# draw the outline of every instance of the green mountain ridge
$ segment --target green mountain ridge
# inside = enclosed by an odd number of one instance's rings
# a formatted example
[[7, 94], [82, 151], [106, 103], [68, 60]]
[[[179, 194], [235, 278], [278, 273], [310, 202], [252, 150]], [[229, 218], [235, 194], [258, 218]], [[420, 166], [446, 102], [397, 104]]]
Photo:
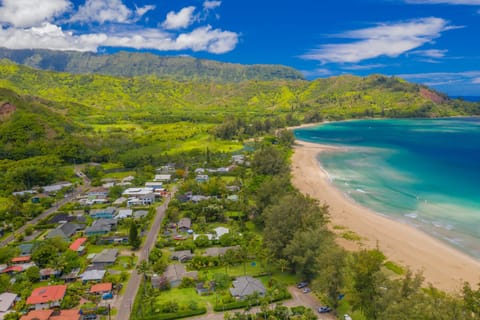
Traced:
[[304, 79], [303, 75], [298, 71], [292, 68], [280, 65], [245, 65], [221, 62], [210, 60], [187, 57], [173, 57], [163, 56], [147, 53], [135, 53], [122, 51], [114, 54], [98, 54], [89, 52], [57, 51], [38, 49], [13, 50], [0, 47], [0, 58], [8, 59], [16, 63], [25, 65], [38, 69], [79, 74], [99, 74], [130, 77], [153, 74], [159, 77], [185, 81], [196, 80], [205, 80], [221, 82], [237, 82], [247, 80], [256, 80], [265, 81], [279, 79], [288, 79], [293, 80]]

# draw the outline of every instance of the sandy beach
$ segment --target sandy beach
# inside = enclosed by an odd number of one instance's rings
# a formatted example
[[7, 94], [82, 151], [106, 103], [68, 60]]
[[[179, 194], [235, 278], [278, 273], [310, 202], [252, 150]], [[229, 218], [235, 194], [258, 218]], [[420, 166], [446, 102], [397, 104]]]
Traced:
[[292, 165], [293, 183], [301, 192], [329, 205], [330, 211], [331, 226], [344, 226], [362, 237], [361, 244], [351, 241], [340, 239], [339, 243], [349, 250], [354, 250], [360, 247], [371, 248], [378, 246], [388, 259], [408, 268], [414, 271], [423, 271], [426, 283], [431, 283], [437, 288], [451, 292], [458, 292], [465, 280], [476, 286], [480, 280], [480, 262], [436, 239], [410, 226], [378, 214], [354, 202], [331, 184], [326, 173], [321, 167], [316, 157], [319, 153], [335, 150], [337, 147], [309, 143], [297, 140], [292, 159]]

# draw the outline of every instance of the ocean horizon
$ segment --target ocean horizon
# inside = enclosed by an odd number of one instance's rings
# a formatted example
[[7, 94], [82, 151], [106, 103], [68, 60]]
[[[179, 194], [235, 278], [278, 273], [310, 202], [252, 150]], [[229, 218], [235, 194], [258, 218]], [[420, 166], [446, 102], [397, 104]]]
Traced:
[[480, 175], [480, 118], [449, 118], [447, 119], [408, 119], [354, 120], [327, 123], [313, 127], [301, 128], [294, 131], [297, 139], [309, 142], [341, 146], [340, 151], [321, 153], [318, 159], [334, 185], [348, 197], [360, 204], [380, 214], [413, 226], [445, 242], [475, 258], [480, 259]]

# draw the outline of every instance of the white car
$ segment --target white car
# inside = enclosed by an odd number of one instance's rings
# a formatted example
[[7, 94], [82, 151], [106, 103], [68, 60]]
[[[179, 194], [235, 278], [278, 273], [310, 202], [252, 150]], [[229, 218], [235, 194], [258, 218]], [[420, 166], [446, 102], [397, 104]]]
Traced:
[[351, 316], [347, 314], [344, 314], [344, 320], [352, 320]]

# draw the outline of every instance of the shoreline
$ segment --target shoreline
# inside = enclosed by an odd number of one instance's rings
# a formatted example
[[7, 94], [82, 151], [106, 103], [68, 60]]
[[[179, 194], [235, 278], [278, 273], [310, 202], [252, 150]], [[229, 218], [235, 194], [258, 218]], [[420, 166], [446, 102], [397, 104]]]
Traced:
[[341, 150], [342, 147], [325, 145], [296, 140], [293, 150], [292, 163], [292, 183], [301, 192], [312, 197], [329, 206], [330, 216], [330, 226], [342, 225], [362, 237], [361, 246], [356, 242], [339, 238], [339, 244], [349, 251], [363, 248], [372, 249], [377, 247], [386, 255], [387, 259], [406, 267], [410, 268], [413, 272], [422, 271], [426, 282], [442, 290], [449, 292], [459, 292], [465, 280], [475, 287], [480, 280], [480, 262], [460, 251], [414, 227], [375, 212], [357, 203], [348, 197], [331, 183], [327, 174], [317, 159], [317, 155], [322, 152]]

